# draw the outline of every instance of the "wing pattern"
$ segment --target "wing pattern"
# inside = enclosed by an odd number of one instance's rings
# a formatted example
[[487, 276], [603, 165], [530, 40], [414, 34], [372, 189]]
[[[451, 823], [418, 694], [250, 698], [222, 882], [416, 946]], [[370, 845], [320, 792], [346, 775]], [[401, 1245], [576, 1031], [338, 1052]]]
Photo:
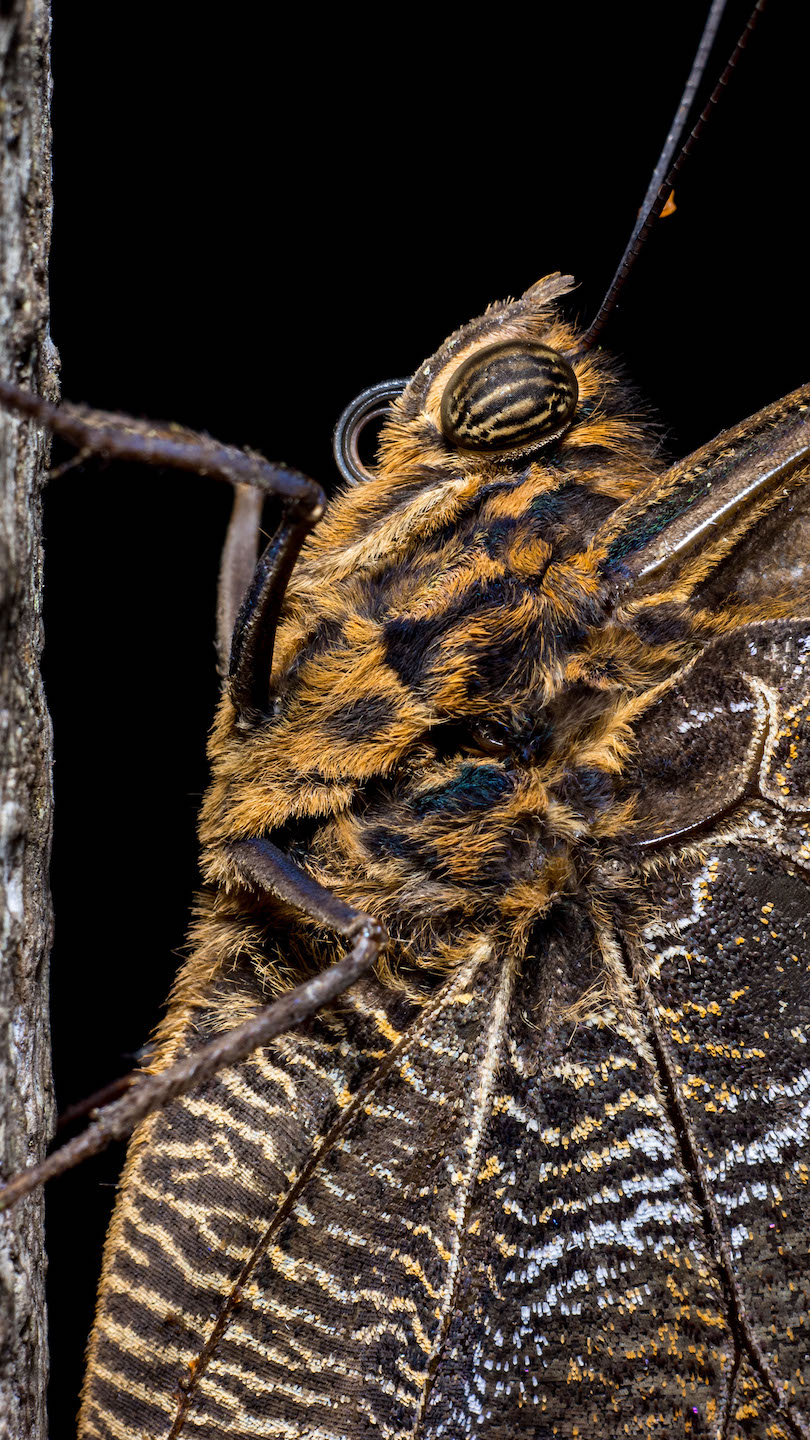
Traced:
[[[807, 1434], [808, 1322], [808, 948], [807, 673], [810, 627], [778, 621], [722, 641], [708, 657], [716, 703], [707, 708], [697, 665], [642, 724], [639, 751], [650, 774], [650, 836], [657, 795], [691, 734], [696, 756], [726, 746], [734, 776], [702, 775], [708, 830], [641, 849], [651, 919], [612, 925], [573, 906], [559, 916], [521, 968], [482, 945], [424, 1007], [373, 983], [347, 997], [345, 1007], [149, 1121], [135, 1151], [108, 1251], [81, 1433], [86, 1437], [179, 1436], [329, 1440], [531, 1436], [794, 1437]], [[619, 1009], [599, 985], [609, 963], [623, 964], [632, 982]]]

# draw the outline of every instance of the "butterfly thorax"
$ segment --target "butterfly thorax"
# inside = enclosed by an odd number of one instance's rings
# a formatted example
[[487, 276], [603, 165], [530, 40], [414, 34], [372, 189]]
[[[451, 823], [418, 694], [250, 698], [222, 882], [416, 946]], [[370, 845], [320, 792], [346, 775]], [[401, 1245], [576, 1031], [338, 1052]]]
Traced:
[[[251, 730], [239, 729], [226, 693], [212, 738], [213, 781], [202, 812], [207, 878], [227, 884], [217, 906], [232, 951], [241, 913], [254, 950], [278, 927], [278, 904], [269, 896], [250, 904], [235, 895], [225, 845], [236, 839], [265, 835], [338, 896], [383, 920], [393, 938], [388, 963], [392, 976], [420, 966], [444, 971], [469, 937], [483, 929], [523, 949], [535, 923], [560, 901], [577, 894], [600, 856], [632, 832], [637, 800], [623, 773], [633, 746], [633, 722], [695, 644], [671, 610], [645, 631], [612, 614], [612, 596], [588, 545], [609, 514], [662, 468], [652, 433], [639, 428], [635, 403], [604, 356], [577, 355], [577, 336], [548, 303], [567, 283], [553, 278], [459, 331], [416, 373], [382, 435], [380, 466], [367, 483], [340, 494], [304, 551], [287, 595], [275, 653], [273, 713]], [[476, 452], [451, 443], [442, 429], [441, 405], [460, 371], [495, 342], [500, 348], [524, 345], [567, 357], [579, 392], [572, 423], [561, 437], [523, 453]], [[328, 944], [297, 918], [303, 946]]]

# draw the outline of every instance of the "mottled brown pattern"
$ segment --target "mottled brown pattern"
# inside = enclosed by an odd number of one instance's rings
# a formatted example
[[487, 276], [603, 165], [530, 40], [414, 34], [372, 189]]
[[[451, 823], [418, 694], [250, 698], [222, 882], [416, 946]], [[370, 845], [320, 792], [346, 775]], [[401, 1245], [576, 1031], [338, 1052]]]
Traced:
[[[663, 465], [634, 423], [605, 358], [576, 356], [576, 338], [552, 306], [567, 282], [555, 278], [461, 330], [413, 378], [386, 433], [377, 477], [338, 499], [305, 549], [286, 599], [274, 663], [279, 702], [266, 723], [240, 728], [226, 694], [215, 727], [201, 831], [209, 890], [160, 1040], [159, 1064], [248, 1013], [295, 971], [333, 958], [335, 939], [244, 884], [226, 849], [230, 839], [268, 835], [324, 885], [386, 923], [393, 940], [381, 968], [336, 1008], [148, 1121], [134, 1139], [108, 1247], [80, 1426], [81, 1437], [313, 1440], [658, 1436], [663, 1440], [793, 1440], [810, 1435], [808, 1380], [807, 892], [810, 863], [807, 726], [810, 601], [803, 551], [782, 584], [768, 583], [780, 531], [766, 505], [728, 534], [653, 593], [618, 600], [605, 534], [622, 534], [621, 502], [654, 490]], [[574, 358], [580, 405], [565, 436], [517, 462], [454, 451], [439, 427], [443, 389], [462, 362], [497, 339], [545, 344]], [[759, 535], [761, 586], [751, 583], [751, 542]]]

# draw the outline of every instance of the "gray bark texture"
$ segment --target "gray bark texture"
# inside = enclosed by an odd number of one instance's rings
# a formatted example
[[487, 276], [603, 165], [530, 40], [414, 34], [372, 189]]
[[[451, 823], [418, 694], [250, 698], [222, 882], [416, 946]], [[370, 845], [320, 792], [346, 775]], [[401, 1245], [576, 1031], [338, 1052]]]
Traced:
[[[0, 420], [0, 1043], [0, 1164], [4, 1178], [40, 1157], [50, 1135], [53, 1117], [47, 1001], [47, 962], [51, 936], [51, 912], [47, 879], [51, 829], [51, 733], [38, 666], [42, 646], [40, 492], [48, 443], [30, 423], [2, 414]], [[56, 398], [55, 355], [47, 331], [47, 267], [51, 218], [49, 102], [49, 7], [45, 0], [6, 0], [0, 7], [0, 374]], [[46, 1440], [45, 1388], [48, 1376], [44, 1295], [43, 1200], [40, 1192], [0, 1218], [0, 1440]]]

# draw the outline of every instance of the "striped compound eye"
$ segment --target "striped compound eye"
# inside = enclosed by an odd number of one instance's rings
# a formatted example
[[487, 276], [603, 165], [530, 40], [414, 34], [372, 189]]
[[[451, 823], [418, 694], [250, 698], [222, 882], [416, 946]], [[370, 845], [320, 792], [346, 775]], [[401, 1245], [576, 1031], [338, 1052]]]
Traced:
[[441, 428], [446, 439], [461, 449], [494, 453], [526, 451], [557, 438], [569, 424], [577, 403], [578, 383], [572, 367], [560, 354], [543, 345], [508, 341], [499, 343], [470, 356], [453, 375], [444, 393], [441, 404]]

